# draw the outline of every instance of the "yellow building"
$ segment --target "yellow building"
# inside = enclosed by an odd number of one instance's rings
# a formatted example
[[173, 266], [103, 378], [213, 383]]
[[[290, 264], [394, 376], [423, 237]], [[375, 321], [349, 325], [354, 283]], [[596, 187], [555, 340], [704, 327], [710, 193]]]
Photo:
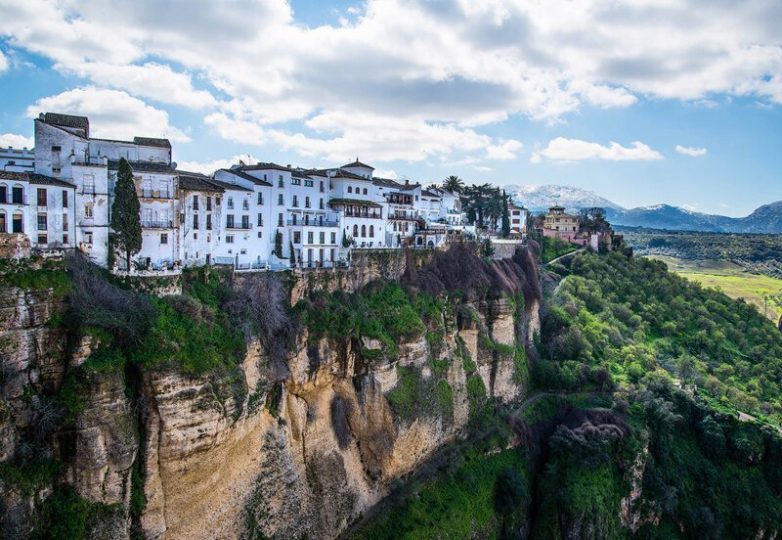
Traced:
[[568, 236], [576, 234], [579, 230], [579, 217], [565, 213], [565, 208], [560, 206], [554, 206], [549, 209], [549, 213], [545, 216], [544, 223], [544, 233], [547, 231], [557, 233], [567, 233]]

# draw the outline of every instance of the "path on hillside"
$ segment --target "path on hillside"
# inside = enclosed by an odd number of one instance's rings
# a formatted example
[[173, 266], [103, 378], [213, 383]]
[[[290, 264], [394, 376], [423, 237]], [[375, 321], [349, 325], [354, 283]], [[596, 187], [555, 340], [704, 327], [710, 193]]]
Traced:
[[587, 247], [583, 246], [578, 249], [559, 256], [554, 259], [543, 264], [543, 266], [547, 266], [552, 264], [566, 257], [574, 256], [578, 253], [586, 251]]

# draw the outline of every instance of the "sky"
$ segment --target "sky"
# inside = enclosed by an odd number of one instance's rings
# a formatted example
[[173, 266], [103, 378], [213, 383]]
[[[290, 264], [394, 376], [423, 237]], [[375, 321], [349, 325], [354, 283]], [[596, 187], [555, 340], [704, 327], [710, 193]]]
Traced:
[[782, 2], [775, 0], [381, 0], [353, 1], [219, 0], [197, 4], [183, 0], [0, 0], [0, 146], [32, 146], [33, 118], [43, 111], [89, 115], [93, 136], [109, 138], [169, 137], [179, 168], [207, 172], [238, 162], [270, 161], [307, 167], [338, 166], [358, 158], [376, 167], [376, 175], [435, 183], [454, 173], [470, 183], [570, 185], [591, 190], [627, 208], [665, 202], [696, 211], [741, 216], [782, 196]]

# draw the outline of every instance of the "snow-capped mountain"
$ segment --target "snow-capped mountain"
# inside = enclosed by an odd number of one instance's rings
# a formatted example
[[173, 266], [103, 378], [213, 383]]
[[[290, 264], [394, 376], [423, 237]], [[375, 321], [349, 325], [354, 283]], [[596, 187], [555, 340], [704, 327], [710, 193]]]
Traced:
[[572, 186], [552, 185], [505, 185], [506, 192], [510, 194], [513, 200], [523, 205], [533, 211], [544, 211], [555, 205], [559, 205], [571, 210], [588, 207], [602, 207], [608, 209], [622, 210], [622, 207], [605, 198], [598, 195], [592, 191]]
[[746, 217], [738, 218], [701, 213], [665, 204], [626, 209], [592, 191], [572, 186], [548, 185], [509, 185], [504, 188], [516, 203], [520, 203], [533, 212], [544, 212], [550, 207], [556, 205], [563, 206], [569, 211], [576, 211], [581, 208], [600, 207], [605, 208], [608, 220], [613, 224], [618, 226], [710, 232], [745, 233], [782, 233], [782, 201], [762, 206]]

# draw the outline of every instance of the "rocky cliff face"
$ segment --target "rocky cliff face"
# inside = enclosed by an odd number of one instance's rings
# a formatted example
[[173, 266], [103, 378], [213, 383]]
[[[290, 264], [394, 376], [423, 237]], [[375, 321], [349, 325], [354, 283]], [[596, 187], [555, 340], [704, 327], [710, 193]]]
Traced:
[[[285, 378], [269, 375], [269, 351], [256, 339], [248, 340], [244, 360], [235, 373], [192, 377], [171, 366], [124, 369], [81, 368], [75, 383], [67, 373], [81, 365], [98, 346], [99, 338], [70, 336], [59, 323], [65, 308], [63, 297], [50, 290], [32, 291], [7, 286], [0, 291], [0, 341], [2, 345], [2, 393], [0, 425], [0, 459], [7, 467], [0, 472], [4, 536], [28, 537], [35, 524], [35, 515], [52, 493], [68, 487], [89, 504], [89, 538], [130, 538], [131, 534], [158, 539], [301, 537], [333, 538], [387, 494], [393, 481], [412, 471], [444, 443], [459, 437], [470, 419], [476, 393], [509, 402], [526, 393], [527, 370], [524, 349], [538, 328], [537, 304], [502, 294], [465, 300], [440, 314], [437, 328], [398, 343], [394, 355], [376, 354], [380, 345], [368, 337], [336, 339], [311, 335], [308, 328], [301, 327], [287, 356]], [[27, 474], [40, 456], [58, 463], [46, 478], [37, 478], [33, 486], [18, 481], [18, 470]], [[50, 406], [53, 396], [61, 396], [64, 384], [71, 399], [67, 408]], [[365, 272], [354, 280], [359, 286], [379, 272]], [[294, 288], [293, 297], [302, 297], [307, 291]], [[399, 278], [398, 260], [389, 271]]]

